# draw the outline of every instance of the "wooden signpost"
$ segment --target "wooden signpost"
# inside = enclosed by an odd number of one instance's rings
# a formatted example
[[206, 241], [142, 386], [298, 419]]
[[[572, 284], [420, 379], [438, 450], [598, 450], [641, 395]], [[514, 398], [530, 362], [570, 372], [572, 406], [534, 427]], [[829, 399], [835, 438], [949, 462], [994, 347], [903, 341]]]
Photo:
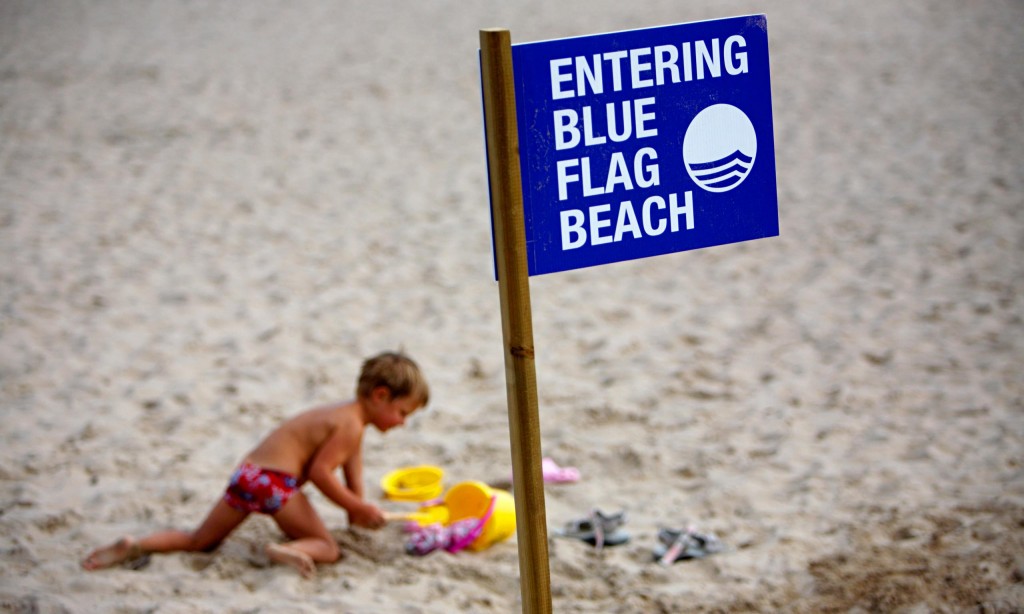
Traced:
[[501, 309], [512, 458], [523, 613], [551, 613], [550, 577], [543, 478], [541, 468], [540, 435], [532, 321], [527, 264], [515, 100], [510, 33], [503, 28], [480, 31], [481, 58], [493, 227]]

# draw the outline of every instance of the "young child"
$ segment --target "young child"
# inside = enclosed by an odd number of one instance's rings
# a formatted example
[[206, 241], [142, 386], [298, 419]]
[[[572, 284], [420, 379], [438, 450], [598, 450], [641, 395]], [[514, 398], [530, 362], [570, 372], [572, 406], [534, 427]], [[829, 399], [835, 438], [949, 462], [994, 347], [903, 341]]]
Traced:
[[[253, 512], [269, 514], [291, 542], [267, 545], [264, 550], [271, 560], [291, 566], [306, 577], [315, 576], [315, 563], [332, 563], [340, 557], [339, 548], [301, 488], [304, 483], [311, 482], [329, 499], [346, 510], [351, 524], [377, 530], [385, 524], [384, 512], [364, 499], [361, 445], [364, 429], [370, 423], [383, 432], [404, 424], [406, 418], [429, 401], [428, 386], [416, 363], [400, 353], [384, 353], [365, 361], [357, 385], [356, 398], [352, 401], [311, 409], [284, 422], [247, 454], [232, 476], [223, 496], [194, 531], [166, 530], [138, 538], [127, 536], [93, 552], [80, 563], [87, 571], [105, 568], [145, 553], [183, 551], [212, 551]], [[345, 484], [335, 472], [339, 466], [344, 471]]]

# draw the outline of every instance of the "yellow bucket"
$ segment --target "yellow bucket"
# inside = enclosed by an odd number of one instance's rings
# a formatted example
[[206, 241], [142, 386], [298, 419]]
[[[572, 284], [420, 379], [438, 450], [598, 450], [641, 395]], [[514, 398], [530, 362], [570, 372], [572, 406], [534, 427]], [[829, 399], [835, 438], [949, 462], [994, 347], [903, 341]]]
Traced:
[[389, 499], [401, 501], [427, 501], [439, 497], [443, 489], [442, 484], [443, 471], [438, 467], [423, 465], [425, 466], [408, 467], [397, 469], [385, 475], [381, 480], [381, 487]]
[[498, 489], [493, 489], [486, 484], [476, 481], [467, 481], [455, 485], [445, 494], [444, 501], [449, 513], [449, 524], [467, 518], [479, 518], [484, 517], [494, 497], [494, 506], [490, 517], [487, 521], [481, 534], [467, 547], [471, 550], [480, 551], [515, 534], [516, 526], [515, 504], [511, 493]]

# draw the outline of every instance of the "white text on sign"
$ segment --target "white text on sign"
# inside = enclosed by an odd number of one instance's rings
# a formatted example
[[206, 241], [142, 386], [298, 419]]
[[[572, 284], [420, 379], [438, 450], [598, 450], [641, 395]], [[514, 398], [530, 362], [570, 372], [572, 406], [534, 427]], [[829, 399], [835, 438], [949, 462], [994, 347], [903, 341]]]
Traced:
[[659, 195], [649, 196], [641, 206], [639, 219], [631, 201], [622, 201], [615, 216], [614, 232], [605, 232], [613, 228], [611, 216], [604, 216], [612, 210], [611, 204], [593, 206], [588, 209], [588, 217], [580, 210], [565, 210], [561, 212], [562, 250], [576, 249], [587, 244], [598, 245], [622, 241], [627, 236], [638, 240], [644, 236], [658, 236], [666, 231], [675, 232], [680, 231], [680, 217], [685, 215], [685, 226], [687, 230], [693, 230], [693, 211], [692, 192], [686, 191], [684, 198], [684, 205], [679, 207], [677, 194], [673, 193], [669, 194], [668, 203]]
[[[748, 73], [748, 61], [744, 36], [734, 35], [726, 38], [683, 42], [677, 45], [660, 45], [553, 59], [549, 62], [552, 101], [617, 92]], [[560, 211], [561, 243], [563, 251], [589, 245], [598, 245], [694, 228], [692, 192], [686, 191], [681, 207], [677, 193], [647, 196], [637, 210], [631, 200], [621, 200], [615, 212], [609, 202], [583, 208]], [[555, 109], [552, 114], [555, 150], [561, 151], [620, 143], [658, 136], [654, 96], [585, 106], [578, 110], [573, 108]], [[560, 159], [555, 165], [559, 201], [658, 187], [660, 180], [657, 149], [644, 147], [636, 151], [630, 161], [622, 151], [613, 151], [601, 167], [588, 156]], [[685, 217], [685, 225], [680, 224], [680, 217]]]
[[[618, 92], [624, 90], [623, 61], [628, 58], [628, 71], [630, 89], [639, 89], [668, 83], [677, 84], [681, 82], [721, 76], [723, 64], [728, 75], [746, 73], [748, 69], [746, 52], [736, 50], [746, 48], [746, 42], [742, 35], [729, 36], [720, 46], [718, 37], [707, 41], [683, 42], [679, 46], [669, 45], [606, 52], [588, 57], [561, 58], [550, 61], [552, 99], [557, 100], [587, 95], [587, 85], [593, 95], [606, 92], [606, 74], [611, 80], [610, 91]], [[682, 75], [680, 75], [680, 56], [682, 60]], [[564, 70], [571, 66], [575, 70]]]

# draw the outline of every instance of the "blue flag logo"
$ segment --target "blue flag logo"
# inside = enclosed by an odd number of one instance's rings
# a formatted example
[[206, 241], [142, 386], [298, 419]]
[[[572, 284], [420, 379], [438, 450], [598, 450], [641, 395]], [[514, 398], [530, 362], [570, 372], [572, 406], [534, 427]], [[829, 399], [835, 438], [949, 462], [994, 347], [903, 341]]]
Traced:
[[737, 107], [726, 104], [716, 104], [701, 111], [692, 121], [685, 134], [683, 144], [683, 158], [688, 174], [697, 185], [706, 191], [716, 193], [728, 192], [742, 183], [753, 167], [757, 151], [757, 136], [750, 119]]

